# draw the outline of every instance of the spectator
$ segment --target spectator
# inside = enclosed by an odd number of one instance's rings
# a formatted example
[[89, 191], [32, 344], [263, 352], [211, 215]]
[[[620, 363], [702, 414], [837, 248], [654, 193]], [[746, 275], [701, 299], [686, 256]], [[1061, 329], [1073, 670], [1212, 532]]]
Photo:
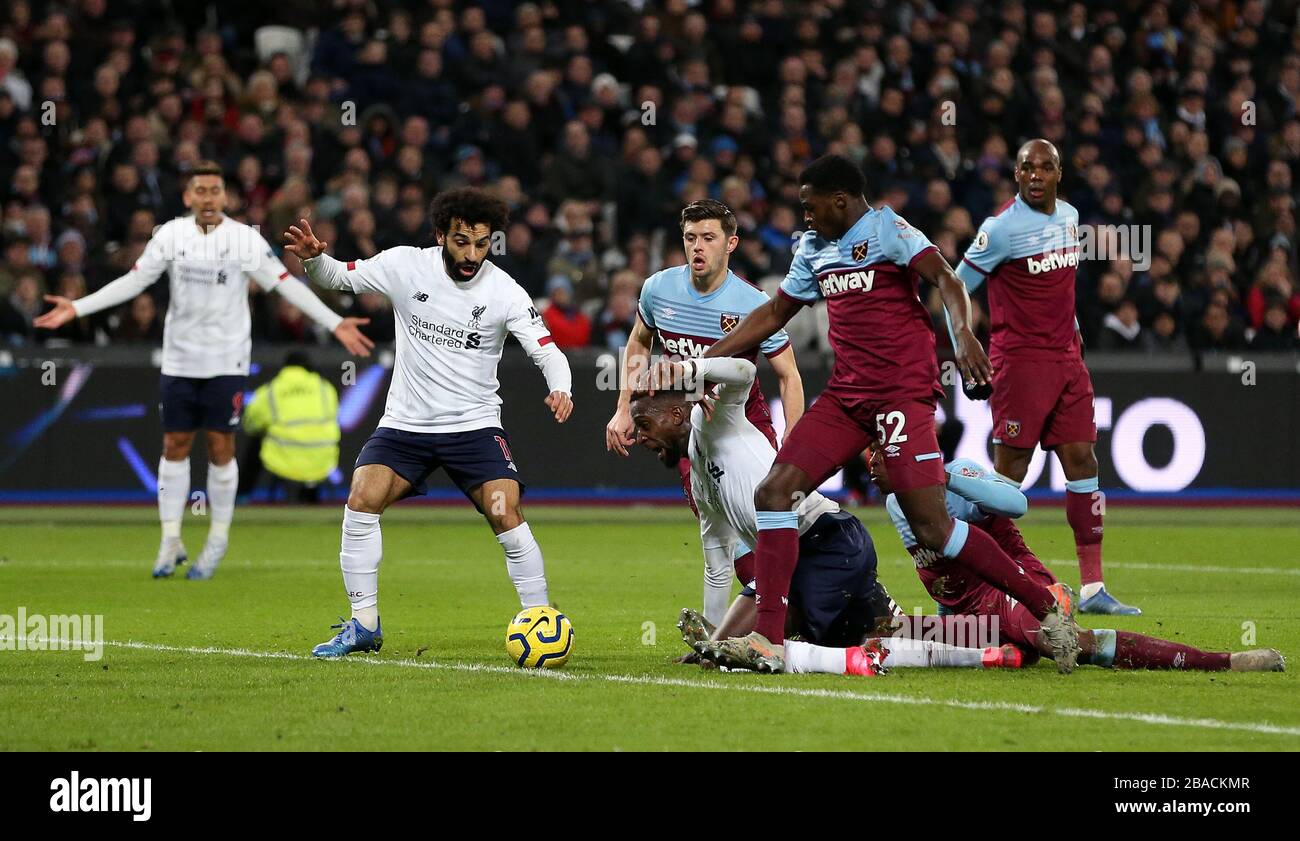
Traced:
[[1195, 346], [1201, 351], [1231, 351], [1240, 350], [1245, 347], [1245, 340], [1242, 328], [1231, 316], [1226, 306], [1218, 302], [1211, 302], [1206, 308], [1201, 318]]
[[1269, 351], [1285, 351], [1300, 348], [1300, 338], [1297, 334], [1297, 327], [1290, 317], [1287, 307], [1279, 301], [1273, 301], [1267, 305], [1261, 326], [1255, 331], [1248, 345], [1250, 350]]
[[1185, 337], [1182, 333], [1178, 321], [1171, 311], [1161, 311], [1155, 315], [1149, 328], [1142, 331], [1140, 337], [1143, 349], [1150, 353], [1172, 354], [1189, 352], [1189, 348]]
[[113, 334], [113, 341], [128, 344], [147, 344], [153, 346], [160, 346], [162, 339], [162, 323], [159, 317], [157, 306], [152, 296], [146, 292], [135, 297], [128, 306], [126, 315], [119, 320], [117, 328]]
[[573, 296], [573, 286], [569, 278], [563, 275], [554, 275], [547, 283], [548, 301], [542, 312], [543, 319], [557, 346], [563, 349], [583, 347], [590, 344], [592, 327], [589, 317], [577, 306]]
[[617, 350], [624, 347], [637, 321], [638, 282], [634, 275], [626, 270], [617, 274], [612, 281], [609, 296], [598, 318], [598, 326], [602, 342], [608, 349]]
[[1104, 317], [1102, 330], [1098, 340], [1098, 349], [1105, 351], [1124, 351], [1140, 349], [1143, 344], [1141, 335], [1142, 329], [1138, 317], [1138, 307], [1132, 299], [1124, 298], [1117, 306], [1115, 310]]
[[33, 337], [32, 321], [43, 309], [43, 292], [40, 273], [34, 269], [29, 269], [17, 275], [13, 291], [6, 300], [0, 302], [0, 339], [9, 344], [30, 344]]

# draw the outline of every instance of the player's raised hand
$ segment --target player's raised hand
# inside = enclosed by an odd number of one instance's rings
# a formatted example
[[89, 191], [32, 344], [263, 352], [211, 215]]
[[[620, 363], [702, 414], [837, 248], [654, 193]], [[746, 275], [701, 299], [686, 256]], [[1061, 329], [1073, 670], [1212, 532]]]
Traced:
[[956, 362], [964, 381], [982, 386], [990, 384], [992, 380], [993, 370], [985, 351], [972, 331], [967, 328], [958, 332], [956, 336], [957, 347], [955, 348]]
[[360, 327], [369, 323], [369, 318], [360, 318], [348, 317], [343, 319], [332, 333], [348, 351], [355, 356], [370, 357], [370, 352], [374, 347], [374, 342], [360, 331]]
[[573, 402], [570, 395], [561, 391], [553, 391], [544, 400], [545, 404], [553, 411], [555, 419], [558, 423], [563, 423], [568, 419], [572, 412], [573, 408]]
[[43, 299], [47, 302], [54, 304], [54, 308], [34, 319], [32, 324], [35, 328], [55, 330], [74, 319], [76, 315], [72, 300], [66, 297], [46, 294]]
[[613, 451], [625, 457], [629, 455], [627, 448], [635, 443], [634, 425], [629, 409], [622, 408], [617, 410], [607, 425], [605, 430], [607, 451]]
[[328, 248], [328, 243], [316, 239], [309, 222], [305, 219], [300, 219], [296, 225], [291, 225], [284, 235], [285, 249], [302, 260], [310, 259], [320, 255]]

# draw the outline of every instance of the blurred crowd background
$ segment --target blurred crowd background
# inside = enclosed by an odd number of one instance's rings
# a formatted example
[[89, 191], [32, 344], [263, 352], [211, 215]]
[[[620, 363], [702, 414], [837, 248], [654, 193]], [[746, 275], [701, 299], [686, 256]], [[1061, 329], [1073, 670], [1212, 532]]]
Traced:
[[[113, 312], [74, 322], [54, 334], [31, 330], [46, 291], [78, 298], [129, 269], [156, 225], [185, 211], [179, 199], [187, 168], [208, 157], [226, 167], [231, 216], [259, 227], [276, 248], [288, 223], [307, 215], [336, 258], [356, 260], [397, 244], [433, 244], [426, 208], [439, 189], [470, 184], [495, 190], [512, 207], [503, 252], [492, 256], [541, 302], [557, 344], [619, 347], [626, 341], [642, 279], [683, 259], [677, 219], [681, 205], [705, 196], [725, 201], [741, 220], [733, 270], [770, 290], [787, 269], [800, 221], [798, 171], [817, 155], [837, 151], [862, 163], [871, 201], [888, 204], [928, 234], [954, 266], [982, 221], [1013, 196], [1012, 157], [1023, 139], [1045, 136], [1063, 153], [1062, 196], [1078, 207], [1084, 225], [1150, 226], [1148, 259], [1085, 260], [1079, 269], [1078, 316], [1088, 347], [1147, 354], [1298, 347], [1296, 200], [1300, 184], [1300, 0], [1175, 2], [997, 2], [709, 0], [556, 0], [548, 2], [421, 0], [278, 0], [273, 4], [147, 0], [5, 0], [0, 6], [0, 195], [3, 199], [0, 276], [0, 344], [159, 343], [168, 290], [165, 281]], [[290, 304], [254, 290], [251, 297], [256, 342], [325, 341]], [[392, 310], [381, 296], [317, 292], [339, 311], [370, 318], [373, 339], [393, 340]], [[797, 321], [800, 351], [823, 346], [817, 312]], [[938, 314], [937, 294], [923, 288], [923, 297]]]

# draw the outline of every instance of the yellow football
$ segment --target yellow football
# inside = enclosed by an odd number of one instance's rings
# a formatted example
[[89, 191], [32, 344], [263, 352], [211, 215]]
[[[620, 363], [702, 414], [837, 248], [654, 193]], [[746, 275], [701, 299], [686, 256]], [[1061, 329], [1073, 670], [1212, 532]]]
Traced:
[[557, 668], [564, 665], [571, 654], [574, 636], [572, 624], [566, 616], [551, 606], [534, 606], [520, 611], [511, 621], [507, 629], [506, 651], [513, 663], [524, 668]]

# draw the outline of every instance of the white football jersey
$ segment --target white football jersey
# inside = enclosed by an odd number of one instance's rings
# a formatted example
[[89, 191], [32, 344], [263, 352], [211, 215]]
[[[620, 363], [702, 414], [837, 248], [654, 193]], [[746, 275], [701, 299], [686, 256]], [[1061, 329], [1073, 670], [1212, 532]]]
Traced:
[[[284, 283], [297, 284], [257, 229], [227, 217], [205, 234], [190, 215], [170, 220], [158, 227], [130, 272], [95, 293], [73, 302], [78, 318], [131, 299], [158, 280], [165, 270], [169, 276], [170, 298], [164, 324], [162, 373], [170, 376], [201, 378], [248, 374], [251, 345], [251, 323], [248, 299], [248, 278], [269, 292]], [[331, 313], [335, 325], [339, 318]]]
[[[689, 448], [692, 491], [699, 513], [702, 544], [706, 551], [736, 546], [739, 542], [752, 549], [757, 543], [757, 531], [754, 491], [767, 475], [775, 459], [776, 451], [765, 435], [748, 420], [745, 409], [757, 367], [751, 362], [737, 358], [693, 359], [703, 380], [719, 384], [712, 417], [706, 420], [702, 407], [697, 405], [692, 409]], [[815, 491], [807, 496], [797, 508], [800, 535], [804, 534], [822, 514], [840, 511], [838, 504]]]
[[473, 280], [456, 282], [445, 271], [441, 247], [422, 248], [401, 246], [385, 250], [372, 258], [343, 264], [326, 255], [305, 262], [310, 278], [326, 285], [349, 288], [356, 293], [375, 292], [389, 296], [396, 318], [395, 366], [384, 415], [378, 426], [417, 432], [459, 432], [501, 425], [497, 368], [507, 335], [512, 333], [544, 372], [549, 390], [571, 393], [571, 376], [565, 357], [560, 353], [527, 292], [506, 273], [486, 259]]

